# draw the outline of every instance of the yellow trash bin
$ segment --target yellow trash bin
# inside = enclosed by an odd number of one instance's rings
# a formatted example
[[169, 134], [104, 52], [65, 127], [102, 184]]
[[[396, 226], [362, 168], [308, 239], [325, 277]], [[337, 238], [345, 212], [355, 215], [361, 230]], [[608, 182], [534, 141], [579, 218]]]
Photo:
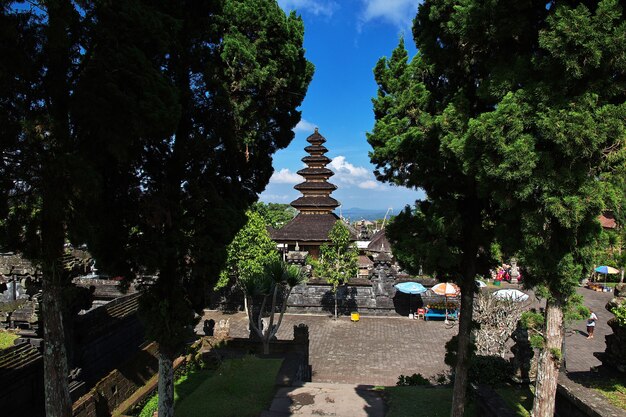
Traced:
[[351, 315], [351, 321], [354, 322], [358, 322], [360, 319], [360, 314], [357, 312], [352, 312]]

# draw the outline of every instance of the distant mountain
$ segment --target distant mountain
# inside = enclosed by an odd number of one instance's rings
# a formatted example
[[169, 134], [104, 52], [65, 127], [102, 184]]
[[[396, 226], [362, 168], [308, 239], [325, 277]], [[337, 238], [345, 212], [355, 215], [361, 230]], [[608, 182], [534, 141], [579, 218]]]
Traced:
[[[337, 214], [342, 214], [344, 218], [346, 218], [352, 221], [357, 221], [363, 219], [373, 221], [379, 219], [383, 219], [388, 209], [374, 209], [352, 208], [348, 209], [336, 209], [335, 212]], [[393, 210], [389, 212], [389, 216], [396, 214]]]

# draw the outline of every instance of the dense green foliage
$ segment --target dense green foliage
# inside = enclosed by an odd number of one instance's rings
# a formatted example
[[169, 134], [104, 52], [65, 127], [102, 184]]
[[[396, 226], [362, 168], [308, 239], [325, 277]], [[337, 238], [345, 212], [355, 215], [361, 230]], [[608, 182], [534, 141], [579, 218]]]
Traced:
[[[45, 334], [55, 358], [43, 361], [66, 373], [60, 322], [61, 287], [70, 284], [72, 276], [59, 262], [67, 236], [76, 243], [87, 243], [101, 271], [130, 278], [139, 273], [159, 274], [140, 302], [148, 336], [158, 341], [162, 353], [171, 356], [186, 338], [193, 319], [192, 305], [201, 306], [207, 281], [218, 277], [226, 257], [226, 246], [245, 222], [245, 210], [255, 201], [272, 174], [272, 154], [290, 143], [301, 114], [295, 109], [300, 105], [312, 76], [313, 67], [304, 57], [302, 20], [294, 14], [287, 16], [274, 0], [221, 0], [212, 2], [139, 0], [81, 3], [57, 0], [17, 8], [11, 1], [0, 2], [0, 41], [3, 57], [0, 69], [0, 178], [0, 246], [7, 250], [19, 250], [44, 267], [44, 329], [54, 329], [57, 334]], [[60, 389], [49, 403], [64, 409], [50, 415], [67, 415], [70, 406], [65, 377], [46, 378]]]
[[626, 327], [626, 303], [623, 303], [618, 306], [611, 309], [611, 313], [613, 313], [615, 317], [616, 322], [621, 326]]
[[[216, 372], [212, 370], [193, 370], [193, 371], [185, 373], [175, 380], [174, 395], [175, 407], [185, 398], [194, 391], [208, 378]], [[152, 417], [157, 410], [158, 406], [158, 394], [155, 394], [148, 400], [140, 412], [138, 417]]]
[[0, 331], [0, 350], [8, 348], [14, 345], [15, 340], [19, 338], [19, 336], [13, 333], [8, 332], [4, 331]]
[[278, 229], [286, 224], [296, 216], [297, 210], [288, 204], [274, 203], [270, 203], [256, 202], [253, 207], [263, 218], [265, 221], [266, 225]]
[[265, 220], [257, 210], [247, 210], [246, 215], [248, 220], [244, 227], [238, 231], [233, 240], [228, 246], [227, 253], [226, 267], [220, 274], [220, 278], [216, 286], [216, 289], [226, 286], [231, 279], [243, 281], [248, 280], [253, 276], [262, 273], [264, 266], [272, 260], [277, 259], [279, 255], [276, 249], [276, 243], [271, 239], [266, 226]]
[[330, 242], [321, 245], [319, 259], [310, 258], [309, 262], [312, 266], [315, 276], [323, 278], [331, 285], [335, 300], [335, 318], [337, 318], [337, 291], [338, 287], [347, 283], [352, 278], [356, 277], [358, 270], [358, 250], [355, 244], [351, 240], [350, 231], [341, 220], [337, 220], [331, 229], [328, 236]]
[[419, 373], [415, 373], [407, 376], [403, 375], [399, 375], [397, 383], [396, 381], [396, 386], [427, 386], [431, 385], [430, 381], [421, 374]]
[[260, 359], [252, 357], [243, 357], [245, 358], [225, 361], [216, 373], [212, 377], [208, 378], [192, 393], [177, 405], [175, 416], [194, 417], [202, 417], [206, 416], [223, 417], [235, 416], [240, 417], [256, 417], [264, 410], [269, 408], [275, 389], [275, 380], [282, 361], [278, 359]]
[[319, 259], [310, 259], [314, 273], [317, 277], [324, 278], [327, 282], [333, 286], [333, 291], [336, 291], [339, 286], [347, 283], [349, 279], [355, 277], [357, 273], [357, 267], [358, 251], [355, 245], [351, 240], [349, 231], [342, 221], [337, 221], [330, 231], [328, 237], [331, 242], [321, 245]]
[[[428, 270], [458, 269], [462, 254], [481, 257], [496, 234], [504, 253], [519, 253], [528, 285], [543, 283], [549, 291], [548, 308], [560, 316], [576, 285], [592, 265], [592, 253], [600, 232], [597, 216], [606, 208], [623, 210], [624, 159], [626, 155], [626, 68], [624, 35], [626, 27], [622, 2], [616, 0], [540, 2], [501, 1], [497, 2], [430, 0], [421, 5], [414, 23], [414, 38], [419, 52], [409, 63], [402, 43], [389, 60], [381, 60], [374, 71], [380, 92], [374, 102], [376, 125], [368, 139], [374, 148], [371, 159], [378, 166], [378, 178], [400, 184], [423, 188], [429, 198], [398, 217], [388, 233], [398, 249], [398, 258], [413, 268], [421, 264]], [[537, 395], [543, 401], [552, 401], [554, 392]], [[555, 338], [547, 344], [560, 345]]]

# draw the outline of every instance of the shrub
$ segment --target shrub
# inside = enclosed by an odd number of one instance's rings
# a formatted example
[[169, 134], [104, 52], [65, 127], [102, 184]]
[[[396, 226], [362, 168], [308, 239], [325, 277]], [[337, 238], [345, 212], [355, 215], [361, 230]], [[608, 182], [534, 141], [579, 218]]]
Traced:
[[621, 305], [612, 308], [611, 311], [615, 316], [615, 319], [619, 326], [623, 326], [626, 327], [626, 303], [622, 303]]
[[469, 377], [470, 381], [491, 386], [497, 386], [508, 381], [512, 375], [513, 369], [510, 363], [502, 357], [493, 355], [495, 356], [473, 356], [469, 372]]
[[[470, 344], [470, 366], [468, 378], [472, 382], [490, 385], [497, 385], [509, 380], [513, 373], [513, 366], [506, 360], [499, 356], [490, 356], [476, 355], [476, 348], [474, 344]], [[458, 342], [457, 336], [453, 336], [446, 344], [446, 352], [444, 362], [454, 370], [457, 358]]]
[[139, 415], [139, 417], [152, 417], [155, 411], [157, 411], [158, 407], [158, 395], [153, 395], [144, 406]]
[[410, 376], [400, 375], [396, 384], [398, 386], [427, 386], [431, 384], [428, 379], [424, 377], [419, 373], [416, 373]]

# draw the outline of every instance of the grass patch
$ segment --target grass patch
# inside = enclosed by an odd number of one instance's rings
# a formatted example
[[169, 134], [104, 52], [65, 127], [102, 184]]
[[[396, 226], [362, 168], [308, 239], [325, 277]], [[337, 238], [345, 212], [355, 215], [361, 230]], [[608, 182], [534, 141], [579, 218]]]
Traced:
[[[447, 417], [450, 415], [452, 400], [452, 388], [434, 388], [415, 386], [384, 387], [384, 396], [388, 407], [388, 411], [385, 417]], [[474, 404], [470, 402], [466, 407], [464, 417], [473, 417], [477, 416]]]
[[15, 334], [8, 332], [4, 331], [0, 331], [0, 350], [8, 348], [13, 346], [14, 345], [14, 341], [19, 338], [19, 336]]
[[275, 389], [275, 379], [282, 362], [280, 359], [263, 359], [250, 356], [240, 359], [235, 359], [223, 362], [219, 369], [209, 378], [203, 381], [194, 391], [181, 401], [175, 410], [175, 416], [194, 417], [208, 416], [217, 417], [256, 417], [270, 405]]
[[[175, 381], [174, 396], [175, 406], [183, 399], [195, 390], [205, 380], [212, 375], [216, 371], [210, 370], [196, 370], [183, 375]], [[153, 395], [146, 403], [138, 416], [141, 417], [151, 417], [158, 407], [158, 395]]]
[[611, 378], [606, 380], [596, 380], [591, 383], [591, 388], [592, 388], [598, 391], [608, 399], [611, 404], [626, 411], [626, 387], [624, 382], [614, 378]]
[[494, 389], [512, 409], [518, 417], [530, 417], [530, 412], [532, 409], [534, 397], [532, 393], [528, 387], [519, 388], [515, 387], [505, 387]]

